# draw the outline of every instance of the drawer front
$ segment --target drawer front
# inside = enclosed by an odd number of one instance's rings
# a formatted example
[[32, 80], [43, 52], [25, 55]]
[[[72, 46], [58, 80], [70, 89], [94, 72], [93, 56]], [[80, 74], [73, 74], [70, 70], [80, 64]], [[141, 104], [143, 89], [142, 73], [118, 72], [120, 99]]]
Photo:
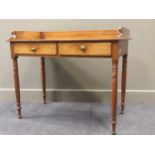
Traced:
[[64, 55], [69, 56], [111, 56], [111, 43], [60, 43], [59, 46], [59, 55], [66, 56]]
[[21, 55], [35, 55], [33, 56], [37, 55], [35, 56], [40, 55], [56, 55], [56, 44], [48, 43], [17, 43], [15, 44], [14, 44], [13, 48], [14, 54]]

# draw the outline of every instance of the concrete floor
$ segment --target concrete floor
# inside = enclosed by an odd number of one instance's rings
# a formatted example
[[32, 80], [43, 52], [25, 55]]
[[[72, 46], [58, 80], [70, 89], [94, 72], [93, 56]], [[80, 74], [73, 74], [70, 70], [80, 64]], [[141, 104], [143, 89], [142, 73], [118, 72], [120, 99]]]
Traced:
[[[0, 103], [0, 134], [15, 135], [46, 135], [107, 135], [111, 134], [111, 104], [102, 103], [74, 102], [52, 102], [45, 105], [41, 103], [37, 102], [29, 103], [22, 103], [22, 109], [23, 119], [20, 120], [16, 118], [16, 112], [15, 107], [16, 109], [15, 103]], [[117, 135], [150, 135], [155, 134], [155, 103], [127, 103], [125, 113], [124, 115], [119, 115], [120, 109], [118, 105], [117, 126]]]

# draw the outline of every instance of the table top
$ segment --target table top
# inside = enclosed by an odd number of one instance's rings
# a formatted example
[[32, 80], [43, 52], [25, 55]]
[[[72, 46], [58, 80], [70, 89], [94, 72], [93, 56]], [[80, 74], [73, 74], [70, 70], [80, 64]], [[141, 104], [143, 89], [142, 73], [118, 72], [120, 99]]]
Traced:
[[73, 31], [55, 32], [45, 32], [27, 31], [13, 31], [12, 34], [13, 36], [7, 41], [12, 42], [35, 42], [60, 41], [95, 41], [99, 41], [118, 40], [129, 40], [130, 38], [130, 34], [128, 29], [124, 27], [120, 27], [120, 28], [113, 30], [106, 30], [82, 31]]

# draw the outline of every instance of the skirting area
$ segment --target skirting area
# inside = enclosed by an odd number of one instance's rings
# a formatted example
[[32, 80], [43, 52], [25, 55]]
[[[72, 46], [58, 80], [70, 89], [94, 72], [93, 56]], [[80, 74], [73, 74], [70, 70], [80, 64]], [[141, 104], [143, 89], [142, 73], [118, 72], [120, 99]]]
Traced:
[[[46, 106], [40, 102], [22, 103], [22, 109], [23, 119], [20, 120], [16, 118], [16, 109], [15, 103], [9, 102], [2, 102], [0, 105], [0, 135], [7, 134], [17, 134], [22, 135], [22, 134], [26, 135], [31, 134], [39, 135], [43, 134], [56, 135], [107, 135], [111, 134], [111, 104], [107, 103], [91, 102], [49, 102]], [[117, 134], [123, 135], [136, 134], [136, 135], [140, 134], [144, 135], [145, 134], [155, 134], [155, 117], [153, 117], [155, 113], [155, 104], [150, 102], [151, 103], [144, 103], [140, 102], [134, 103], [127, 102], [126, 106], [126, 110], [124, 115], [119, 115], [120, 108], [118, 105], [117, 126]]]

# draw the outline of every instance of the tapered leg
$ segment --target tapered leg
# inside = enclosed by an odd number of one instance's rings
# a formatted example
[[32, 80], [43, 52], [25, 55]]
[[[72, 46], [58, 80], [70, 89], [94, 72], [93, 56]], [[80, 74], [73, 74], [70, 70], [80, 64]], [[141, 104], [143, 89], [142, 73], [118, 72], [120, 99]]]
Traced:
[[122, 59], [122, 73], [121, 88], [121, 114], [125, 113], [124, 112], [125, 103], [126, 89], [126, 83], [127, 69], [127, 55], [124, 55]]
[[45, 58], [43, 57], [41, 57], [41, 71], [42, 85], [42, 93], [44, 104], [46, 104], [46, 78], [45, 65]]
[[18, 118], [22, 118], [21, 113], [21, 109], [20, 94], [20, 89], [19, 76], [18, 69], [18, 65], [17, 58], [19, 57], [15, 57], [13, 58], [13, 62], [14, 76], [14, 82], [15, 88], [16, 100], [17, 108]]

